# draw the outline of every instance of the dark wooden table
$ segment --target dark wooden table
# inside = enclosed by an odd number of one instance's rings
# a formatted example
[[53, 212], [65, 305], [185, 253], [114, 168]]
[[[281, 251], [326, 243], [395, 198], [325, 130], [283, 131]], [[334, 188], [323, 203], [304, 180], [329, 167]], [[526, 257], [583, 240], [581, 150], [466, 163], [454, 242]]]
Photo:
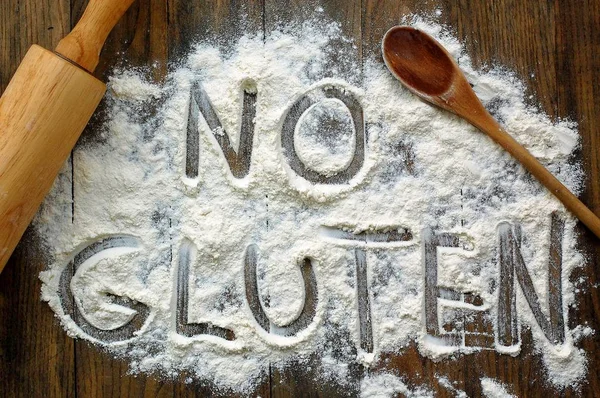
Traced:
[[[600, 0], [320, 0], [270, 0], [250, 1], [228, 0], [139, 0], [111, 34], [101, 58], [97, 76], [105, 80], [111, 68], [121, 65], [139, 66], [156, 65], [149, 73], [157, 81], [164, 77], [170, 65], [181, 57], [195, 40], [216, 36], [232, 43], [247, 31], [273, 30], [278, 22], [307, 18], [319, 4], [328, 17], [340, 22], [344, 33], [355, 40], [357, 48], [347, 48], [359, 59], [378, 55], [382, 34], [409, 13], [441, 11], [440, 20], [450, 25], [465, 42], [475, 64], [482, 67], [497, 61], [513, 69], [525, 81], [537, 104], [554, 119], [568, 117], [578, 122], [583, 144], [579, 154], [587, 175], [587, 186], [581, 199], [600, 215]], [[33, 233], [29, 231], [0, 277], [0, 396], [38, 397], [211, 396], [210, 386], [186, 385], [177, 381], [159, 381], [153, 376], [127, 376], [127, 365], [85, 342], [69, 339], [47, 305], [41, 301], [38, 274], [45, 266], [40, 248]], [[457, 387], [471, 396], [481, 395], [479, 378], [485, 375], [503, 381], [517, 396], [600, 396], [600, 340], [591, 336], [580, 343], [589, 357], [588, 383], [579, 390], [556, 391], [545, 385], [540, 357], [531, 352], [531, 338], [525, 331], [523, 352], [516, 358], [488, 351], [437, 364], [420, 356], [413, 346], [401, 356], [387, 356], [379, 367], [405, 376], [416, 384], [427, 384], [440, 396], [454, 396], [440, 384], [436, 375], [459, 381]], [[77, 21], [86, 4], [86, 0], [1, 0], [0, 5], [0, 92], [4, 89], [29, 46], [35, 42], [52, 49]], [[587, 324], [600, 331], [600, 299], [599, 294], [600, 242], [583, 228], [579, 246], [588, 257], [587, 266], [573, 275], [573, 279], [583, 277], [587, 287], [577, 294], [578, 307], [569, 312], [570, 324]], [[352, 396], [351, 390], [331, 384], [317, 386], [310, 371], [291, 367], [284, 371], [272, 371], [254, 393], [262, 397], [305, 396]]]

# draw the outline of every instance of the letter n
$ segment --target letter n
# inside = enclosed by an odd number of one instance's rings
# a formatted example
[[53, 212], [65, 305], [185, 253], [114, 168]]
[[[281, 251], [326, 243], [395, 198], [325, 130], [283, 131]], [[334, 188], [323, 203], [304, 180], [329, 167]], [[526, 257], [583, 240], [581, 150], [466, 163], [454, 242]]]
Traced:
[[249, 173], [253, 144], [257, 96], [252, 87], [245, 89], [243, 93], [243, 103], [239, 144], [237, 151], [232, 147], [229, 136], [223, 127], [219, 118], [208, 96], [201, 83], [197, 82], [192, 85], [189, 106], [186, 143], [186, 160], [185, 169], [187, 178], [197, 178], [199, 173], [200, 144], [199, 133], [199, 125], [200, 115], [202, 115], [224, 155], [232, 174], [236, 178], [243, 178]]
[[497, 344], [504, 346], [513, 346], [519, 344], [519, 329], [517, 317], [515, 277], [521, 289], [537, 323], [548, 340], [554, 344], [562, 344], [565, 340], [565, 324], [563, 311], [561, 278], [562, 270], [562, 242], [564, 227], [564, 223], [556, 213], [552, 213], [548, 277], [548, 297], [549, 319], [542, 312], [539, 297], [535, 290], [531, 277], [527, 269], [520, 250], [520, 228], [517, 224], [514, 228], [506, 222], [499, 225], [499, 263], [500, 273], [499, 280]]

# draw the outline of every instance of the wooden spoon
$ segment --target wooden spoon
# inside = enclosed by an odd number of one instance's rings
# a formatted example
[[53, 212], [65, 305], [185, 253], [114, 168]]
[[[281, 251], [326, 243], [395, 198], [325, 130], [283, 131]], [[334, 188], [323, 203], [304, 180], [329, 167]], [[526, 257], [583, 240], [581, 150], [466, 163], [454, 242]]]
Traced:
[[435, 39], [423, 32], [409, 26], [398, 26], [390, 29], [383, 38], [382, 47], [384, 61], [394, 76], [413, 93], [430, 103], [458, 115], [485, 133], [508, 152], [545, 186], [577, 217], [600, 239], [600, 219], [543, 166], [537, 159], [507, 133], [489, 113], [477, 97], [464, 75], [449, 53]]

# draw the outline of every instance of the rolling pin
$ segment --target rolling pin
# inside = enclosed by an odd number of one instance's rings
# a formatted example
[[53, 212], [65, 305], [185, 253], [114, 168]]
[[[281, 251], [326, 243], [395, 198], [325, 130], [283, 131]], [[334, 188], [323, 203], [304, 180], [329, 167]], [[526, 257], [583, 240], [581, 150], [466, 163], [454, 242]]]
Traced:
[[36, 45], [30, 48], [2, 96], [0, 100], [0, 273], [49, 190], [79, 137], [101, 100], [107, 87], [92, 75], [99, 61], [100, 52], [109, 33], [134, 0], [90, 0], [82, 17], [71, 33], [60, 41], [54, 53]]

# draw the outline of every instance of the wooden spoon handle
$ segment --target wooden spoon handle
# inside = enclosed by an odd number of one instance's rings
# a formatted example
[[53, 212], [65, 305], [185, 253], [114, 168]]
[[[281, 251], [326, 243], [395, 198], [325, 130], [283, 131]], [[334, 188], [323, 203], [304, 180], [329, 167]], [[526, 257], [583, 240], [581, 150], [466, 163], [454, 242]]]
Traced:
[[82, 17], [76, 26], [66, 37], [61, 40], [55, 50], [56, 52], [74, 62], [90, 72], [94, 71], [99, 61], [99, 56], [105, 41], [110, 32], [119, 20], [135, 0], [90, 0], [88, 5]]
[[516, 159], [553, 194], [562, 202], [564, 206], [578, 218], [582, 222], [600, 239], [600, 219], [567, 188], [538, 161], [532, 154], [507, 133], [502, 128], [496, 120], [491, 115], [487, 114], [487, 117], [472, 123], [477, 127], [483, 131], [506, 150]]

